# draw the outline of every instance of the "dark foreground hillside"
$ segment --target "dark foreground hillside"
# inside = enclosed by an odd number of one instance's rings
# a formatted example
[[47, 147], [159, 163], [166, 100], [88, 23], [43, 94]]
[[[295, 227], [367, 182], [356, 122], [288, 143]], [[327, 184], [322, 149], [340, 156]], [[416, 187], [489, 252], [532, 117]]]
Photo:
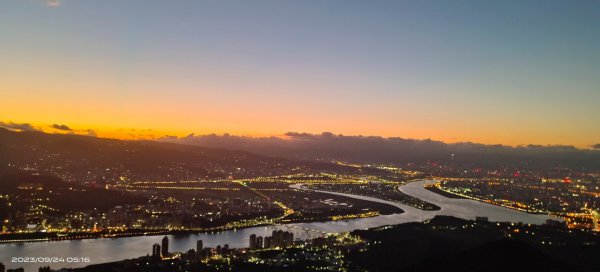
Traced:
[[450, 217], [437, 217], [427, 223], [412, 223], [374, 230], [355, 231], [354, 233], [371, 242], [365, 251], [356, 251], [349, 254], [346, 259], [351, 263], [348, 271], [600, 271], [600, 237], [592, 233], [548, 226], [533, 226], [516, 224], [467, 221]]
[[185, 271], [257, 271], [332, 271], [415, 272], [454, 271], [469, 272], [484, 271], [488, 272], [523, 271], [557, 272], [572, 271], [600, 271], [600, 237], [595, 233], [571, 230], [557, 226], [541, 226], [506, 223], [479, 222], [440, 216], [424, 223], [410, 223], [373, 229], [355, 231], [349, 235], [340, 234], [296, 243], [296, 247], [253, 251], [242, 249], [234, 249], [216, 257], [204, 258], [200, 261], [197, 253], [191, 250], [175, 259], [163, 260], [151, 256], [111, 263], [92, 265], [84, 268], [60, 270], [75, 272], [120, 272], [137, 271], [150, 272]]

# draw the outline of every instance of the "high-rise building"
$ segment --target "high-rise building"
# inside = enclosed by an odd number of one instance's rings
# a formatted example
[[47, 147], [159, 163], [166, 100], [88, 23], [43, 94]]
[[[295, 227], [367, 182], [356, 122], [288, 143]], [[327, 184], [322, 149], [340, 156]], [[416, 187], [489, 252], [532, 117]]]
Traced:
[[272, 237], [270, 236], [266, 236], [264, 239], [263, 244], [264, 242], [263, 247], [266, 248], [271, 248], [272, 246]]
[[262, 236], [258, 236], [256, 240], [256, 248], [260, 249], [263, 248], [263, 238]]
[[203, 248], [203, 241], [201, 240], [197, 240], [196, 249], [196, 251], [199, 255], [202, 252]]
[[277, 247], [279, 246], [278, 241], [278, 232], [275, 230], [273, 230], [272, 233], [271, 246], [273, 247]]
[[256, 234], [251, 234], [249, 238], [249, 249], [253, 250], [256, 249], [256, 241], [257, 237]]
[[592, 211], [593, 229], [599, 231], [600, 231], [600, 213], [597, 211]]
[[228, 255], [229, 253], [229, 246], [228, 244], [224, 244], [223, 248], [222, 249], [222, 255]]
[[274, 230], [272, 233], [271, 247], [283, 247], [284, 245], [284, 232], [281, 230]]
[[285, 247], [289, 247], [293, 245], [293, 233], [285, 231], [283, 237], [283, 246]]
[[162, 246], [161, 255], [162, 257], [166, 257], [169, 256], [169, 240], [167, 236], [163, 236], [165, 237], [162, 240]]
[[152, 256], [155, 257], [160, 257], [161, 255], [161, 246], [157, 243], [155, 243], [152, 248]]
[[0, 263], [0, 272], [5, 272], [5, 268], [6, 269], [3, 263]]

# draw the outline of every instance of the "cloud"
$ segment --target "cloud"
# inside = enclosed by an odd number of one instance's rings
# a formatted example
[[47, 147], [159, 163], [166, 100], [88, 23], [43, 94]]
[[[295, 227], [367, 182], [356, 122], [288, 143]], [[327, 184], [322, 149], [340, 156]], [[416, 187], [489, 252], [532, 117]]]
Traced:
[[41, 130], [28, 123], [20, 123], [8, 122], [4, 122], [0, 121], [0, 127], [2, 127], [13, 130], [24, 131], [38, 131]]
[[326, 132], [318, 134], [295, 132], [289, 132], [279, 137], [257, 137], [239, 136], [227, 134], [219, 135], [214, 134], [200, 135], [191, 134], [182, 137], [168, 136], [163, 137], [157, 140], [208, 147], [247, 151], [264, 155], [285, 157], [293, 159], [320, 160], [328, 161], [335, 160], [376, 163], [403, 163], [423, 161], [447, 161], [451, 158], [451, 154], [455, 154], [455, 160], [479, 165], [486, 164], [490, 165], [528, 163], [533, 164], [551, 162], [555, 166], [561, 166], [567, 164], [581, 167], [585, 165], [600, 168], [600, 153], [596, 151], [584, 150], [568, 145], [529, 145], [513, 147], [502, 145], [488, 145], [470, 142], [448, 143], [429, 139], [421, 140], [396, 137], [364, 136], [360, 135], [351, 136]]
[[596, 144], [594, 145], [590, 146], [594, 149], [600, 149], [600, 144]]
[[97, 133], [93, 130], [91, 129], [89, 129], [84, 132], [86, 132], [88, 136], [97, 137]]
[[46, 5], [50, 7], [56, 7], [61, 6], [61, 1], [59, 0], [45, 0]]
[[74, 131], [71, 128], [65, 125], [59, 124], [54, 124], [49, 127], [59, 130], [68, 131]]
[[179, 137], [171, 135], [167, 135], [160, 137], [159, 140], [164, 141], [176, 141], [180, 138]]

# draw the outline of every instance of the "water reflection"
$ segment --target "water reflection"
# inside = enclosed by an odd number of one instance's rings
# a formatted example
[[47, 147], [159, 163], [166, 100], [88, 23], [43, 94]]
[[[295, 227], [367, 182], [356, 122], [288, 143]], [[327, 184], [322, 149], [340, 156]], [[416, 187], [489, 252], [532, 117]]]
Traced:
[[[196, 240], [201, 239], [206, 247], [228, 244], [231, 248], [248, 247], [248, 237], [252, 234], [263, 236], [270, 235], [271, 231], [281, 229], [292, 232], [295, 238], [304, 239], [317, 237], [327, 233], [351, 231], [357, 229], [363, 229], [387, 225], [428, 220], [439, 214], [450, 215], [466, 219], [473, 219], [477, 216], [486, 216], [491, 221], [504, 221], [540, 224], [550, 217], [543, 215], [534, 215], [471, 200], [461, 199], [452, 199], [434, 193], [422, 187], [431, 181], [418, 181], [400, 187], [400, 191], [441, 207], [440, 211], [424, 211], [408, 206], [374, 198], [338, 193], [329, 193], [394, 205], [404, 210], [403, 214], [395, 214], [341, 221], [306, 223], [298, 223], [276, 226], [267, 226], [211, 233], [187, 235], [168, 235], [171, 242], [171, 251], [185, 251], [195, 247]], [[153, 244], [159, 242], [162, 236], [143, 236], [114, 239], [77, 240], [18, 244], [6, 244], [0, 245], [0, 260], [9, 268], [25, 267], [26, 271], [37, 271], [38, 267], [46, 264], [14, 264], [10, 262], [11, 257], [90, 257], [93, 264], [139, 257], [150, 253]], [[88, 265], [91, 263], [49, 264], [52, 268], [79, 267]]]

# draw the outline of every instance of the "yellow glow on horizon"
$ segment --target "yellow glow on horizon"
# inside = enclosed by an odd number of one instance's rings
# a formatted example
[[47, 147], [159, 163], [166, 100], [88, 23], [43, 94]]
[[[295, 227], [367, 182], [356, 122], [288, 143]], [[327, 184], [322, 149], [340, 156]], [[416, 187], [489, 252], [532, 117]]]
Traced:
[[[85, 125], [81, 123], [45, 122], [30, 122], [20, 119], [18, 120], [0, 120], [0, 121], [16, 123], [27, 123], [39, 130], [48, 133], [88, 135], [88, 130], [93, 130], [95, 136], [103, 138], [111, 138], [125, 140], [156, 140], [162, 137], [167, 136], [185, 137], [190, 134], [199, 135], [206, 135], [211, 134], [222, 135], [226, 133], [237, 136], [256, 137], [278, 137], [284, 139], [290, 139], [283, 134], [290, 131], [303, 132], [307, 131], [293, 130], [266, 132], [260, 131], [254, 132], [250, 131], [238, 130], [182, 129], [178, 128], [166, 129], [159, 129], [143, 127], [113, 127], [107, 124], [93, 125]], [[449, 143], [464, 142], [468, 141], [477, 143], [488, 144], [501, 144], [511, 146], [516, 146], [530, 144], [521, 142], [521, 135], [513, 135], [517, 137], [509, 137], [508, 132], [501, 143], [497, 138], [492, 138], [488, 140], [482, 138], [478, 139], [469, 139], [467, 134], [459, 135], [454, 134], [450, 135], [437, 137], [433, 136], [436, 130], [430, 129], [426, 130], [424, 129], [409, 135], [397, 136], [396, 134], [386, 135], [385, 133], [375, 134], [364, 134], [358, 133], [333, 131], [333, 133], [349, 136], [359, 135], [368, 136], [397, 137], [422, 140], [427, 139]], [[52, 124], [56, 124], [67, 125], [73, 131], [67, 131], [56, 129], [51, 127]], [[583, 144], [579, 145], [573, 145], [579, 148], [587, 149], [591, 148], [589, 144]], [[323, 130], [308, 133], [319, 134], [328, 130]], [[554, 143], [541, 143], [541, 145], [554, 145]]]
[[[500, 16], [487, 6], [473, 20], [482, 22], [493, 31], [473, 31], [472, 22], [463, 21], [460, 10], [450, 10], [449, 18], [430, 18], [419, 14], [438, 13], [439, 8], [414, 6], [414, 10], [395, 5], [377, 5], [363, 15], [361, 5], [343, 7], [361, 16], [348, 16], [348, 12], [329, 12], [318, 5], [295, 6], [282, 3], [280, 14], [265, 8], [256, 8], [249, 12], [236, 5], [202, 5], [199, 0], [177, 6], [166, 0], [148, 4], [146, 12], [137, 12], [138, 6], [117, 1], [76, 1], [53, 8], [30, 1], [4, 1], [1, 8], [8, 16], [0, 16], [2, 64], [0, 68], [0, 122], [30, 123], [49, 133], [65, 133], [48, 128], [53, 124], [68, 125], [81, 135], [92, 129], [99, 137], [126, 139], [154, 139], [169, 135], [178, 136], [228, 133], [256, 137], [280, 136], [287, 132], [323, 133], [439, 140], [447, 143], [464, 142], [511, 145], [572, 145], [584, 149], [600, 143], [600, 96], [596, 45], [587, 33], [595, 14], [582, 11], [593, 10], [582, 6], [558, 19], [553, 12], [540, 13], [535, 9], [518, 9], [539, 19], [540, 24], [505, 24], [506, 16]], [[282, 24], [280, 18], [290, 14], [295, 21]], [[346, 20], [360, 26], [349, 30]], [[449, 26], [447, 19], [459, 19]], [[193, 16], [207, 12], [212, 16]]]
[[[550, 145], [573, 145], [580, 148], [589, 148], [594, 142], [596, 126], [585, 126], [565, 120], [549, 118], [527, 120], [517, 115], [487, 117], [426, 105], [397, 107], [394, 101], [382, 101], [378, 107], [363, 107], [341, 103], [333, 108], [328, 102], [316, 99], [301, 103], [291, 100], [278, 101], [276, 96], [258, 104], [244, 103], [245, 97], [211, 97], [207, 95], [170, 93], [159, 91], [169, 89], [165, 86], [149, 88], [147, 93], [141, 93], [141, 86], [121, 93], [105, 94], [104, 89], [114, 88], [114, 84], [100, 83], [95, 85], [81, 80], [69, 83], [63, 80], [45, 79], [40, 81], [22, 82], [18, 78], [10, 80], [13, 84], [0, 86], [0, 122], [30, 123], [48, 132], [58, 132], [47, 127], [53, 124], [64, 124], [77, 130], [80, 135], [90, 128], [100, 137], [124, 139], [155, 139], [168, 135], [182, 137], [193, 133], [197, 135], [229, 133], [235, 135], [258, 137], [280, 136], [289, 131], [311, 133], [332, 132], [337, 134], [409, 138], [414, 139], [431, 139], [450, 143], [467, 141], [486, 144], [501, 144], [514, 146], [531, 144]], [[210, 92], [219, 93], [218, 86], [208, 86]], [[194, 89], [188, 85], [179, 87]], [[86, 92], [75, 92], [83, 88]], [[506, 114], [510, 114], [510, 109], [506, 109]]]

